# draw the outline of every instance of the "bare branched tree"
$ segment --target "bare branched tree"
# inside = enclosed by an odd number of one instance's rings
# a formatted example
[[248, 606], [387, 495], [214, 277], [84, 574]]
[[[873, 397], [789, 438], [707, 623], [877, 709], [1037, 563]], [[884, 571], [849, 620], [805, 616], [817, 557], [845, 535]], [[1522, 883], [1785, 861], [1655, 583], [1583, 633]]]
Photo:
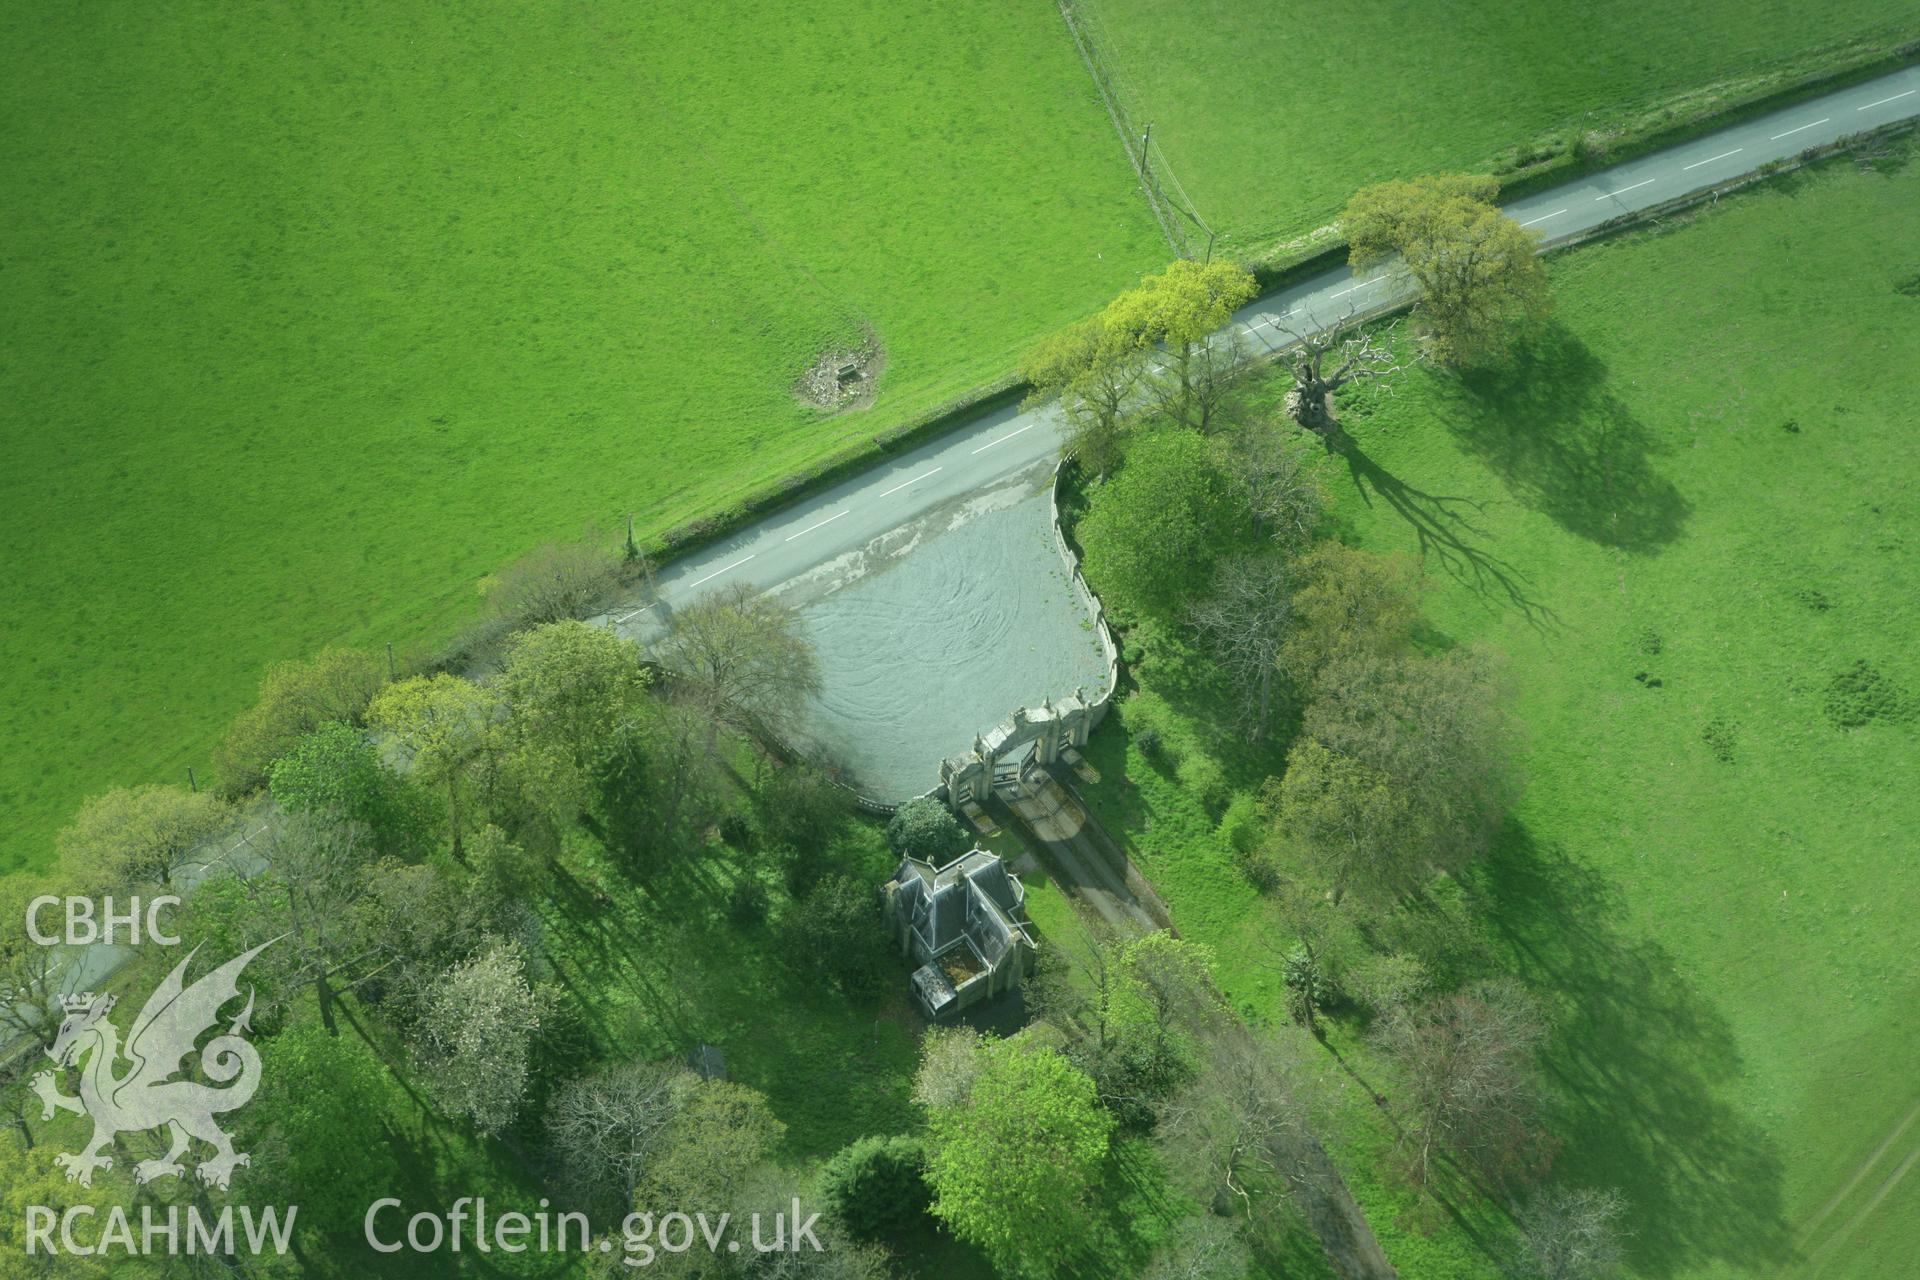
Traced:
[[1297, 423], [1330, 438], [1338, 426], [1332, 395], [1343, 387], [1360, 381], [1390, 379], [1403, 373], [1415, 363], [1413, 357], [1400, 355], [1396, 349], [1397, 323], [1377, 330], [1356, 326], [1354, 309], [1350, 308], [1336, 323], [1320, 330], [1275, 327], [1294, 344], [1283, 360], [1295, 383], [1284, 399], [1285, 412]]
[[1286, 560], [1277, 553], [1235, 556], [1222, 562], [1215, 574], [1209, 594], [1193, 608], [1191, 618], [1205, 645], [1220, 663], [1241, 696], [1242, 719], [1254, 741], [1264, 740], [1271, 726], [1274, 685], [1280, 656], [1292, 622], [1292, 585]]
[[1298, 1157], [1313, 1142], [1307, 1113], [1277, 1042], [1257, 1040], [1240, 1027], [1226, 1028], [1209, 1044], [1206, 1069], [1165, 1111], [1160, 1129], [1183, 1164], [1202, 1179], [1204, 1192], [1248, 1219], [1312, 1174], [1309, 1165]]
[[683, 1101], [691, 1074], [679, 1063], [626, 1063], [568, 1083], [552, 1099], [545, 1119], [549, 1156], [583, 1204], [630, 1207], [642, 1170]]
[[1327, 494], [1305, 440], [1291, 437], [1264, 421], [1250, 424], [1225, 438], [1218, 457], [1233, 498], [1250, 519], [1255, 530], [1288, 550], [1304, 547], [1318, 530]]
[[366, 871], [375, 857], [371, 840], [364, 828], [327, 811], [283, 816], [274, 820], [250, 849], [263, 863], [266, 874], [241, 881], [247, 893], [284, 912], [288, 937], [272, 950], [274, 961], [290, 967], [292, 981], [312, 983], [322, 1023], [329, 1034], [338, 1035], [335, 1007], [342, 978], [380, 954], [384, 944], [367, 936], [362, 908], [370, 889]]
[[1233, 396], [1249, 366], [1250, 354], [1238, 331], [1176, 346], [1164, 346], [1153, 351], [1144, 385], [1150, 403], [1170, 420], [1188, 425], [1205, 434], [1220, 430], [1239, 416], [1232, 411], [1238, 403]]
[[1207, 1214], [1186, 1219], [1174, 1229], [1168, 1242], [1153, 1258], [1145, 1274], [1146, 1280], [1230, 1280], [1247, 1275], [1252, 1255], [1238, 1237], [1233, 1220]]
[[807, 697], [820, 690], [820, 665], [794, 611], [768, 594], [746, 584], [735, 584], [703, 597], [673, 614], [669, 632], [660, 644], [660, 659], [680, 680], [715, 726], [726, 725], [745, 733], [776, 736], [785, 732], [799, 716]]
[[1618, 1223], [1628, 1210], [1625, 1200], [1616, 1190], [1584, 1188], [1572, 1189], [1557, 1188], [1544, 1191], [1532, 1198], [1520, 1213], [1521, 1237], [1514, 1273], [1530, 1280], [1606, 1280], [1619, 1275], [1624, 1263], [1624, 1233]]
[[1547, 1031], [1536, 1001], [1515, 981], [1497, 980], [1478, 984], [1390, 1018], [1378, 1033], [1380, 1042], [1402, 1072], [1403, 1153], [1413, 1182], [1423, 1188], [1433, 1183], [1441, 1156], [1450, 1156], [1494, 1188], [1504, 1188], [1535, 1173], [1542, 1150], [1539, 1074], [1535, 1054]]

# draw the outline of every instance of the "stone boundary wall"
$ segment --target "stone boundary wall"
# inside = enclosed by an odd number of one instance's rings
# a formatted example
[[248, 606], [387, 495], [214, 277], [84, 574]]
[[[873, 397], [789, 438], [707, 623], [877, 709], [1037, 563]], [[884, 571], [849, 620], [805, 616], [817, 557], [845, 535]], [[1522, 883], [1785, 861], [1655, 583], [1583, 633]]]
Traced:
[[1104, 718], [1117, 692], [1119, 651], [1104, 613], [1104, 606], [1086, 583], [1080, 569], [1079, 557], [1065, 538], [1060, 511], [1060, 494], [1066, 468], [1074, 464], [1072, 458], [1064, 457], [1056, 464], [1052, 482], [1050, 522], [1056, 546], [1068, 569], [1075, 593], [1091, 617], [1106, 660], [1106, 685], [1100, 695], [1089, 703], [1090, 728], [1097, 727]]

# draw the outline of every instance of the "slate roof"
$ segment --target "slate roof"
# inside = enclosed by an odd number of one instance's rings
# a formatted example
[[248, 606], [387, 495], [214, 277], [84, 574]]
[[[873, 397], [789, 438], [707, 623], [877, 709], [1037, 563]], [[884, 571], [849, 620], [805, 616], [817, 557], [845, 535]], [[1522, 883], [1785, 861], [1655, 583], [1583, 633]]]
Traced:
[[997, 962], [1013, 943], [1016, 935], [1031, 942], [1024, 907], [1024, 888], [997, 856], [978, 848], [937, 869], [916, 859], [904, 859], [895, 875], [906, 916], [929, 960], [968, 940], [988, 966]]

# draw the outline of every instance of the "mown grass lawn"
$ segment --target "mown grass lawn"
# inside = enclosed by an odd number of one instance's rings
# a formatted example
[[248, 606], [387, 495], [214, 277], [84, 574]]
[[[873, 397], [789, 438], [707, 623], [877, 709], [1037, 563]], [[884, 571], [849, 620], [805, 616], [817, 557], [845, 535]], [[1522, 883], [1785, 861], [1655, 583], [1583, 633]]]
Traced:
[[1710, 98], [1738, 98], [1785, 72], [1808, 72], [1846, 60], [1860, 47], [1888, 50], [1920, 32], [1911, 8], [1888, 0], [1840, 0], [1817, 6], [1774, 0], [1593, 1], [1526, 0], [1498, 5], [1446, 5], [1407, 0], [1327, 8], [1287, 0], [1253, 10], [1232, 0], [1080, 0], [1079, 7], [1137, 124], [1152, 123], [1153, 144], [1198, 210], [1236, 252], [1264, 253], [1332, 221], [1354, 189], [1371, 182], [1444, 169], [1484, 169], [1499, 156], [1551, 134], [1614, 128], [1671, 102], [1685, 110]]
[[[1336, 516], [1346, 537], [1372, 548], [1424, 556], [1433, 644], [1486, 644], [1507, 654], [1524, 741], [1525, 791], [1498, 852], [1442, 900], [1490, 957], [1554, 999], [1559, 1023], [1548, 1057], [1560, 1181], [1621, 1187], [1633, 1201], [1633, 1265], [1653, 1277], [1905, 1276], [1920, 1245], [1920, 1182], [1897, 1178], [1920, 1149], [1912, 1052], [1920, 1030], [1913, 924], [1920, 902], [1912, 833], [1920, 829], [1920, 664], [1911, 641], [1920, 623], [1920, 483], [1910, 444], [1920, 389], [1920, 175], [1909, 145], [1867, 173], [1845, 160], [1774, 182], [1674, 225], [1553, 258], [1557, 318], [1509, 372], [1461, 379], [1426, 373], [1345, 408], [1361, 460], [1335, 463]], [[1178, 752], [1208, 754], [1236, 786], [1261, 766], [1215, 744], [1210, 696], [1154, 677], [1151, 651], [1139, 668], [1146, 693], [1093, 741], [1100, 809], [1129, 839], [1186, 934], [1217, 945], [1230, 994], [1256, 1014], [1277, 1014], [1280, 988], [1265, 908], [1240, 877], [1191, 784], [1140, 757], [1128, 728], [1154, 723]], [[1487, 1259], [1454, 1228], [1426, 1236], [1399, 1225], [1406, 1198], [1378, 1181], [1386, 1133], [1350, 1080], [1331, 1065], [1350, 1174], [1404, 1275], [1493, 1275]], [[1365, 1075], [1381, 1069], [1344, 1027], [1333, 1039]]]
[[[1006, 374], [1027, 341], [1086, 312], [1168, 256], [1083, 66], [1051, 7], [1003, 0], [920, 13], [872, 0], [785, 5], [760, 0], [717, 13], [698, 6], [308, 4], [249, 9], [198, 2], [127, 16], [32, 2], [0, 15], [0, 159], [7, 179], [0, 379], [5, 465], [0, 467], [0, 673], [0, 866], [35, 864], [80, 796], [120, 781], [185, 778], [269, 662], [337, 643], [433, 642], [473, 610], [478, 579], [534, 543], [636, 513], [643, 534], [707, 514], [802, 465]], [[886, 352], [874, 408], [826, 418], [790, 390], [814, 357], [870, 328]]]

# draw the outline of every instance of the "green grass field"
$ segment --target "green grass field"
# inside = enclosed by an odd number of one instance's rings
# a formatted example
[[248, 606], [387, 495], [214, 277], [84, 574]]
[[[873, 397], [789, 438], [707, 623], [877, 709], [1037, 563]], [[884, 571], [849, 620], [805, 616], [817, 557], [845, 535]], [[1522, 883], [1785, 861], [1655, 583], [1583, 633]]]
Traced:
[[[1006, 374], [1027, 341], [1086, 312], [1168, 256], [1083, 66], [1051, 6], [997, 0], [922, 15], [872, 0], [785, 6], [759, 0], [716, 17], [687, 6], [297, 4], [244, 11], [200, 1], [127, 16], [32, 2], [0, 15], [0, 150], [9, 199], [0, 252], [8, 299], [0, 325], [0, 543], [9, 564], [0, 593], [0, 806], [9, 816], [0, 866], [36, 864], [79, 797], [119, 781], [180, 779], [249, 696], [263, 664], [335, 643], [433, 642], [474, 609], [476, 580], [535, 543], [636, 514], [644, 532], [707, 514], [800, 466]], [[829, 419], [791, 392], [806, 364], [867, 326], [886, 349], [876, 406]]]
[[[1912, 925], [1920, 906], [1913, 833], [1920, 828], [1920, 665], [1910, 640], [1920, 626], [1920, 486], [1910, 441], [1920, 390], [1920, 174], [1910, 142], [1873, 173], [1842, 160], [1774, 182], [1672, 225], [1552, 259], [1557, 318], [1512, 370], [1463, 380], [1423, 373], [1345, 410], [1363, 460], [1334, 463], [1337, 521], [1355, 542], [1424, 556], [1434, 643], [1486, 643], [1509, 656], [1527, 787], [1497, 854], [1465, 878], [1441, 931], [1555, 997], [1560, 1021], [1548, 1058], [1559, 1180], [1622, 1187], [1633, 1203], [1635, 1269], [1647, 1277], [1813, 1277], [1894, 1280], [1920, 1251], [1920, 1143], [1912, 1049], [1920, 1040], [1920, 988]], [[1212, 705], [1171, 672], [1157, 679], [1149, 636], [1140, 696], [1089, 752], [1107, 778], [1095, 800], [1169, 901], [1185, 934], [1215, 944], [1235, 1003], [1274, 1017], [1281, 995], [1266, 908], [1239, 874], [1191, 785], [1140, 758], [1126, 731], [1150, 723], [1190, 758], [1210, 750]], [[1491, 1276], [1488, 1260], [1460, 1230], [1424, 1235], [1399, 1225], [1405, 1196], [1378, 1183], [1386, 1132], [1345, 1076], [1328, 1068], [1351, 1102], [1339, 1111], [1349, 1172], [1404, 1275]], [[1215, 750], [1228, 781], [1244, 786], [1273, 760]], [[1365, 1047], [1340, 1030], [1334, 1040], [1369, 1072]]]
[[1666, 4], [1613, 0], [1573, 5], [1547, 0], [1481, 6], [1437, 5], [1408, 0], [1327, 9], [1288, 1], [1253, 12], [1232, 0], [1079, 0], [1079, 10], [1137, 127], [1151, 123], [1155, 158], [1171, 168], [1170, 195], [1187, 197], [1236, 253], [1267, 254], [1331, 222], [1356, 187], [1387, 178], [1462, 167], [1481, 171], [1513, 148], [1558, 133], [1642, 126], [1665, 105], [1683, 117], [1789, 77], [1852, 61], [1867, 50], [1888, 50], [1920, 33], [1912, 8], [1889, 0], [1839, 0], [1816, 7], [1784, 0], [1688, 0]]

